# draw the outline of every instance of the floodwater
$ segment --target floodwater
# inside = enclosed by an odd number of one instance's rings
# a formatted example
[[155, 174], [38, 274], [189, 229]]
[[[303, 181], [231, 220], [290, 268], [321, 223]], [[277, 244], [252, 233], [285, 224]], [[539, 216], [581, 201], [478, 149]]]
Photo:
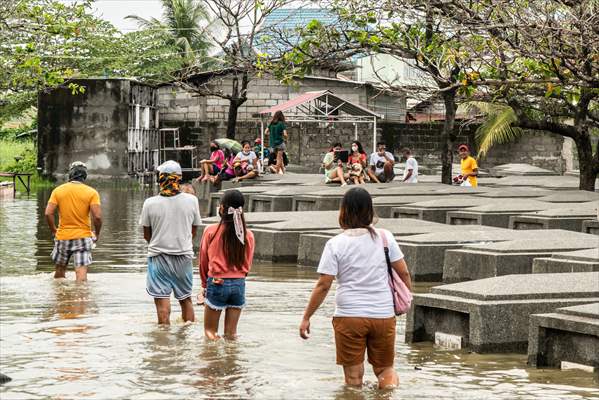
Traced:
[[298, 337], [298, 325], [316, 276], [313, 270], [281, 265], [259, 264], [253, 270], [247, 284], [247, 306], [240, 321], [238, 341], [209, 343], [202, 338], [202, 308], [196, 307], [197, 323], [185, 325], [178, 316], [178, 306], [173, 307], [172, 326], [165, 328], [156, 326], [152, 299], [145, 293], [144, 243], [136, 223], [145, 193], [113, 189], [101, 191], [105, 223], [87, 285], [74, 284], [72, 271], [68, 280], [54, 281], [49, 256], [52, 242], [42, 214], [49, 193], [40, 192], [28, 198], [0, 199], [0, 371], [12, 377], [14, 381], [0, 387], [0, 399], [185, 399], [189, 398], [326, 399], [599, 399], [598, 381], [592, 374], [578, 371], [539, 370], [526, 367], [526, 355], [502, 354], [483, 355], [438, 349], [429, 344], [408, 345], [403, 343], [405, 326], [404, 317], [398, 320], [396, 367], [400, 375], [400, 389], [385, 393], [375, 390], [375, 376], [367, 369], [365, 387], [359, 390], [344, 388], [341, 368], [335, 365], [335, 352], [330, 317], [333, 310], [332, 293], [312, 321], [312, 337], [306, 342]]

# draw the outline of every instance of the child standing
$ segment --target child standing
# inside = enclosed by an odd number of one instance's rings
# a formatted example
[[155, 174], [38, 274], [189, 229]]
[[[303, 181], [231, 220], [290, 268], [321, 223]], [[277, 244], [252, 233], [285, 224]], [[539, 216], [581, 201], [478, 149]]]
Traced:
[[212, 340], [219, 339], [218, 330], [221, 312], [225, 310], [224, 333], [224, 338], [235, 339], [237, 334], [237, 327], [242, 309], [245, 305], [245, 279], [252, 266], [254, 247], [254, 237], [252, 232], [246, 228], [243, 212], [244, 200], [243, 195], [237, 190], [227, 190], [223, 196], [219, 209], [220, 223], [208, 226], [203, 233], [200, 249], [199, 260], [199, 267], [202, 284], [205, 294], [204, 329], [206, 337]]

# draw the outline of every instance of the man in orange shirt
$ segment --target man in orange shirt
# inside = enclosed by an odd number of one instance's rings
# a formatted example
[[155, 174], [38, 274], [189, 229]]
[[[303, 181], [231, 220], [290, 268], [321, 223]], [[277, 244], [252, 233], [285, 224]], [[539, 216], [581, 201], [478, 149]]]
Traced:
[[461, 157], [461, 175], [463, 181], [468, 180], [469, 184], [473, 187], [477, 187], [478, 166], [476, 160], [470, 155], [470, 151], [468, 145], [462, 143], [458, 148], [460, 159]]
[[[87, 168], [83, 162], [74, 162], [70, 165], [68, 182], [57, 187], [52, 192], [45, 211], [46, 220], [55, 240], [54, 248], [51, 255], [56, 267], [54, 278], [64, 278], [69, 260], [73, 256], [77, 283], [87, 281], [87, 268], [92, 262], [92, 250], [94, 243], [98, 240], [102, 224], [100, 201], [97, 191], [83, 183], [87, 177]], [[59, 223], [58, 230], [55, 225], [55, 213], [58, 208]], [[91, 230], [90, 213], [93, 221], [94, 231]]]

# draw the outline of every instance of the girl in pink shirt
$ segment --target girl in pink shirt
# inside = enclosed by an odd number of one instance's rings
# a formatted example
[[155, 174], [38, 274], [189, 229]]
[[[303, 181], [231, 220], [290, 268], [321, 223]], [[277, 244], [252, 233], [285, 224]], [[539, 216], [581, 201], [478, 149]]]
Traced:
[[205, 307], [204, 324], [205, 336], [213, 340], [219, 339], [218, 329], [221, 312], [225, 310], [225, 317], [224, 338], [235, 339], [241, 310], [245, 305], [245, 279], [252, 266], [254, 247], [254, 237], [252, 232], [247, 229], [243, 215], [244, 197], [238, 190], [227, 190], [222, 198], [219, 209], [220, 223], [208, 226], [204, 231], [201, 242], [199, 258], [199, 270], [205, 297]]
[[211, 154], [209, 160], [201, 160], [200, 163], [202, 169], [203, 175], [200, 182], [204, 182], [210, 180], [212, 176], [218, 175], [222, 169], [225, 162], [225, 156], [223, 152], [219, 147], [217, 143], [211, 141], [210, 148]]

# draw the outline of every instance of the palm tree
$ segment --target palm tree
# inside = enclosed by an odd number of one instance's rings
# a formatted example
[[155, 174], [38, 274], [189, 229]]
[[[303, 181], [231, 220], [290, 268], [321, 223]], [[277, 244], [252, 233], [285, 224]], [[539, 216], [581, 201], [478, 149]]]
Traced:
[[483, 158], [494, 145], [509, 143], [514, 141], [523, 135], [524, 131], [520, 128], [512, 125], [518, 121], [515, 111], [509, 106], [496, 103], [477, 101], [474, 101], [463, 104], [466, 111], [471, 111], [476, 110], [476, 112], [484, 114], [485, 118], [483, 122], [476, 131], [475, 136], [478, 147], [478, 156]]
[[162, 21], [155, 18], [147, 19], [134, 15], [130, 15], [125, 18], [136, 20], [141, 27], [150, 30], [158, 30], [170, 33], [172, 43], [181, 51], [181, 55], [185, 60], [185, 66], [192, 66], [196, 60], [206, 57], [211, 46], [208, 36], [206, 32], [210, 24], [210, 19], [207, 11], [203, 4], [195, 0], [161, 0], [163, 8], [163, 16]]

